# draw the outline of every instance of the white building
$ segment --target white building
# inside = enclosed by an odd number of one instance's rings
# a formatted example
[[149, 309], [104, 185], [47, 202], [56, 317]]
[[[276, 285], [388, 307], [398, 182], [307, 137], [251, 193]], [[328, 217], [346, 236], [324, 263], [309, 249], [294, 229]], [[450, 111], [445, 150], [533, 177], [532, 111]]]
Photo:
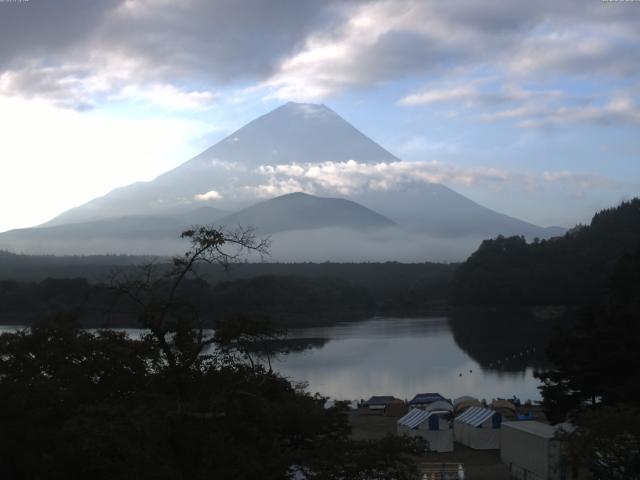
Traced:
[[[535, 421], [517, 421], [513, 422], [502, 422], [500, 445], [501, 460], [508, 468], [513, 478], [520, 480], [573, 480], [569, 466], [562, 458], [561, 441], [554, 436], [561, 429], [569, 431], [574, 427], [564, 424], [553, 426]], [[577, 478], [585, 478], [583, 475]]]

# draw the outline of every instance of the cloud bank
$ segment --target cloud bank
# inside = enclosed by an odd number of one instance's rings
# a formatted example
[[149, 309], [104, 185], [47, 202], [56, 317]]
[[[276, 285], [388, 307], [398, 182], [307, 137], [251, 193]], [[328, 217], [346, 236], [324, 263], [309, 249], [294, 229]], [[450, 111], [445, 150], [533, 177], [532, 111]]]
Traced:
[[[406, 0], [338, 1], [286, 0], [275, 3], [258, 0], [219, 1], [125, 0], [62, 0], [55, 2], [33, 0], [27, 5], [0, 4], [0, 94], [44, 98], [70, 108], [86, 109], [105, 101], [124, 98], [154, 103], [170, 109], [208, 108], [215, 104], [221, 90], [233, 88], [240, 92], [261, 92], [268, 98], [318, 100], [352, 89], [375, 87], [409, 76], [447, 79], [464, 77], [470, 81], [486, 74], [500, 76], [502, 91], [495, 94], [478, 92], [473, 86], [461, 85], [446, 89], [428, 87], [423, 91], [408, 92], [399, 100], [402, 105], [422, 105], [445, 101], [473, 104], [514, 102], [520, 106], [499, 112], [484, 112], [501, 118], [518, 117], [527, 121], [528, 104], [521, 93], [509, 93], [509, 83], [519, 84], [557, 82], [556, 91], [563, 91], [562, 78], [588, 78], [591, 83], [625, 79], [639, 84], [640, 64], [640, 7], [613, 2], [554, 1], [514, 2], [461, 0], [456, 2]], [[638, 106], [620, 107], [621, 98], [610, 98], [599, 107], [587, 104], [585, 112], [556, 98], [555, 113], [545, 113], [542, 123], [594, 120], [637, 122]]]
[[496, 190], [505, 189], [540, 189], [550, 184], [559, 185], [580, 194], [592, 188], [613, 188], [619, 185], [615, 181], [600, 175], [581, 172], [557, 171], [546, 171], [541, 174], [530, 172], [516, 172], [494, 167], [472, 167], [464, 168], [436, 161], [424, 162], [414, 162], [402, 161], [371, 164], [350, 160], [345, 162], [297, 163], [278, 165], [264, 165], [258, 168], [258, 172], [264, 177], [265, 181], [256, 186], [244, 186], [245, 190], [259, 197], [266, 198], [298, 191], [314, 194], [329, 194], [350, 195], [372, 190], [376, 191], [397, 190], [413, 184], [428, 183], [440, 183], [451, 186], [480, 186]]

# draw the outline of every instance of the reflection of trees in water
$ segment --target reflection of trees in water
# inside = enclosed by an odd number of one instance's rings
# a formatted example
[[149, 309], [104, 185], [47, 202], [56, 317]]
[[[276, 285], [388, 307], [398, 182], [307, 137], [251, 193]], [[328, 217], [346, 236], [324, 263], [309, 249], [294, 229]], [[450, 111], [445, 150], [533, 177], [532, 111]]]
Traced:
[[329, 338], [312, 337], [310, 338], [286, 338], [282, 339], [266, 340], [255, 344], [254, 352], [260, 355], [284, 355], [301, 352], [314, 349], [319, 349], [325, 346], [330, 340]]
[[520, 309], [465, 309], [453, 312], [449, 320], [455, 343], [484, 369], [511, 372], [523, 371], [529, 367], [540, 369], [549, 365], [544, 351], [554, 328], [562, 324], [563, 320], [540, 319], [535, 317], [530, 310]]

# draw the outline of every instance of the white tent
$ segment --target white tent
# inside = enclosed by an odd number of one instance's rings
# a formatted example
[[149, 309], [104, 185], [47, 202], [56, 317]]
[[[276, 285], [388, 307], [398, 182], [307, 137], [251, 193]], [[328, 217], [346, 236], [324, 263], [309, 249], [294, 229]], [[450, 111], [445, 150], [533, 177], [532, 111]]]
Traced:
[[398, 420], [397, 425], [398, 434], [403, 434], [413, 436], [419, 436], [425, 439], [428, 443], [428, 449], [432, 451], [443, 452], [448, 452], [453, 451], [453, 432], [450, 422], [433, 412], [417, 409], [413, 409], [403, 417]]
[[427, 411], [435, 412], [436, 411], [453, 412], [453, 405], [445, 400], [438, 400], [428, 405], [424, 409]]
[[495, 411], [479, 407], [470, 407], [454, 419], [454, 437], [456, 441], [473, 449], [500, 449], [500, 428], [502, 420], [501, 414]]

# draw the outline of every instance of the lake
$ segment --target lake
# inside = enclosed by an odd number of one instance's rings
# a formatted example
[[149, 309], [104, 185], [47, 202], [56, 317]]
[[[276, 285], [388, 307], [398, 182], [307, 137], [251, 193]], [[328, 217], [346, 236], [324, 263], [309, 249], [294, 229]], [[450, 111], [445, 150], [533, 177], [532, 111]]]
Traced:
[[[433, 318], [375, 318], [367, 321], [346, 323], [325, 327], [292, 330], [289, 335], [294, 338], [323, 338], [327, 340], [322, 346], [284, 356], [274, 363], [274, 368], [291, 379], [308, 381], [310, 390], [337, 399], [365, 399], [373, 395], [394, 395], [399, 398], [410, 399], [418, 392], [438, 392], [448, 398], [470, 395], [490, 401], [492, 398], [518, 396], [521, 400], [541, 398], [537, 389], [539, 382], [533, 377], [534, 367], [538, 362], [532, 353], [529, 366], [525, 355], [518, 358], [521, 369], [502, 370], [482, 366], [456, 343], [450, 321], [447, 317]], [[501, 351], [495, 359], [505, 362]]]
[[[327, 326], [291, 330], [289, 336], [307, 347], [280, 357], [273, 362], [273, 367], [291, 380], [308, 382], [309, 390], [336, 399], [365, 399], [373, 395], [392, 395], [407, 400], [420, 392], [438, 392], [449, 398], [468, 395], [487, 399], [516, 396], [523, 400], [539, 400], [538, 382], [533, 376], [534, 369], [540, 366], [541, 339], [517, 328], [506, 329], [500, 324], [493, 324], [474, 318], [474, 323], [470, 325], [446, 317], [426, 318], [390, 318], [386, 317]], [[126, 329], [134, 337], [140, 330]], [[17, 327], [0, 327], [0, 331], [12, 330]], [[509, 325], [515, 324], [511, 318]]]

